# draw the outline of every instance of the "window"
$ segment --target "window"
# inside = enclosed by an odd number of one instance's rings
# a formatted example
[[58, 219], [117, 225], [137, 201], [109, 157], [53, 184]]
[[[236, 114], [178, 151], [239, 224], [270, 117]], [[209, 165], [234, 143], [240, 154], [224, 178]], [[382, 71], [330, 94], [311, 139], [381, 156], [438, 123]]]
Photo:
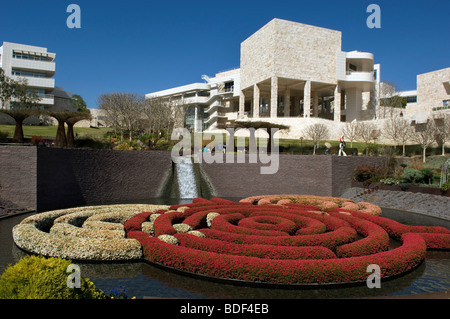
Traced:
[[12, 69], [11, 74], [15, 76], [35, 77], [40, 78], [45, 78], [46, 76], [46, 74], [45, 73], [33, 72], [20, 70]]
[[233, 81], [231, 82], [226, 82], [225, 85], [225, 92], [233, 92], [234, 90], [234, 83]]
[[43, 56], [33, 55], [28, 54], [20, 53], [13, 52], [13, 58], [20, 59], [30, 60], [39, 61], [47, 61], [47, 58]]
[[416, 103], [417, 101], [417, 96], [408, 96], [407, 98], [406, 96], [407, 103]]

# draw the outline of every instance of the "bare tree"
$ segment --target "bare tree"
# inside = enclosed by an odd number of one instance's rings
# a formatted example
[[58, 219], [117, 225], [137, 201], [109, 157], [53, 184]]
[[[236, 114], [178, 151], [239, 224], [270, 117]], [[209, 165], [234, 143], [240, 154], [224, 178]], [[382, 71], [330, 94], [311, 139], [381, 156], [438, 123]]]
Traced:
[[423, 152], [423, 163], [427, 162], [426, 161], [426, 152], [427, 148], [431, 146], [435, 141], [436, 131], [436, 127], [435, 123], [433, 119], [428, 119], [427, 123], [419, 124], [415, 124], [415, 133], [413, 134], [413, 138], [415, 141], [421, 145]]
[[323, 140], [329, 137], [329, 132], [327, 128], [324, 124], [322, 124], [316, 123], [318, 124], [313, 124], [307, 127], [305, 131], [306, 136], [312, 140], [314, 144], [313, 149], [313, 155], [317, 154], [316, 153], [317, 144], [322, 140]]
[[405, 154], [405, 146], [407, 141], [411, 138], [413, 131], [411, 127], [410, 121], [403, 118], [399, 116], [394, 115], [394, 116], [390, 118], [384, 123], [383, 130], [383, 136], [392, 140], [394, 143], [395, 148], [401, 143], [403, 147], [403, 157]]
[[402, 146], [402, 155], [405, 156], [406, 152], [405, 147], [406, 149], [406, 144], [412, 137], [414, 133], [414, 131], [410, 121], [405, 119], [403, 119], [398, 123], [399, 141], [401, 142]]
[[142, 114], [141, 110], [142, 100], [140, 96], [134, 93], [116, 93], [104, 94], [100, 95], [99, 100], [99, 108], [105, 111], [108, 124], [112, 126], [116, 133], [119, 131], [121, 135], [121, 141], [123, 141], [125, 131], [128, 131], [130, 141], [132, 140], [133, 132], [137, 130], [139, 120]]
[[406, 107], [406, 100], [397, 93], [398, 89], [395, 83], [391, 82], [383, 82], [380, 87], [380, 107], [382, 111], [382, 116], [380, 113], [378, 117], [381, 118], [393, 117], [399, 113], [400, 113], [402, 108]]
[[374, 131], [376, 131], [376, 125], [370, 122], [366, 122], [362, 121], [364, 122], [358, 122], [357, 125], [357, 135], [365, 142], [366, 146], [366, 154], [368, 154], [368, 146], [370, 142], [374, 139]]
[[436, 130], [435, 134], [436, 140], [437, 143], [441, 145], [442, 151], [442, 156], [445, 156], [445, 143], [449, 141], [450, 137], [450, 115], [446, 114], [441, 115], [443, 116], [437, 117], [435, 118]]
[[166, 138], [169, 139], [175, 125], [182, 125], [184, 124], [182, 120], [184, 115], [184, 110], [185, 106], [182, 99], [171, 99], [163, 97], [147, 97], [143, 103], [143, 116], [145, 119], [147, 129], [149, 133], [153, 132], [158, 133], [166, 129]]
[[356, 120], [345, 124], [347, 125], [345, 125], [342, 129], [342, 135], [344, 135], [344, 137], [350, 141], [350, 147], [353, 148], [353, 141], [357, 139], [359, 135], [358, 130], [358, 123]]

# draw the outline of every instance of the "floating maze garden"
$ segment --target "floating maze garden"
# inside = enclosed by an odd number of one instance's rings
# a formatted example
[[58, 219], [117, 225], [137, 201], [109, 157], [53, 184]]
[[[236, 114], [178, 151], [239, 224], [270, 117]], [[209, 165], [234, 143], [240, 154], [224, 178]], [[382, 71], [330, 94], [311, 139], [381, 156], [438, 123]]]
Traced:
[[[381, 216], [381, 208], [369, 203], [357, 203], [342, 198], [292, 195], [253, 196], [236, 202], [218, 198], [207, 199], [196, 198], [189, 204], [167, 206], [161, 205], [109, 205], [84, 207], [52, 211], [33, 215], [25, 219], [13, 228], [13, 237], [17, 246], [28, 252], [45, 256], [87, 261], [127, 261], [143, 260], [168, 269], [215, 279], [237, 281], [245, 283], [258, 283], [286, 285], [319, 285], [359, 283], [365, 282], [368, 276], [367, 267], [374, 264], [379, 266], [382, 279], [393, 278], [412, 270], [425, 260], [427, 249], [437, 249], [450, 250], [450, 230], [443, 227], [429, 226], [409, 226]], [[398, 241], [398, 245], [390, 246], [391, 240]]]

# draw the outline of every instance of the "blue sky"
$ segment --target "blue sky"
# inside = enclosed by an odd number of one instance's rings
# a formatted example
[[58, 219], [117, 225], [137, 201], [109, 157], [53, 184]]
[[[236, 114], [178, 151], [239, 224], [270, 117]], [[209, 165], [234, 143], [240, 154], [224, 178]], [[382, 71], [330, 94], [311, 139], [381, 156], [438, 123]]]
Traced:
[[[416, 88], [416, 75], [450, 66], [450, 2], [446, 0], [411, 1], [395, 0], [356, 0], [286, 1], [282, 0], [238, 1], [137, 1], [71, 0], [9, 1], [1, 0], [0, 5], [0, 42], [6, 41], [47, 47], [50, 52], [56, 53], [56, 85], [76, 94], [80, 94], [91, 108], [96, 108], [98, 95], [117, 91], [144, 94], [176, 86], [202, 81], [201, 74], [211, 75], [221, 71], [240, 66], [240, 43], [273, 18], [284, 19], [342, 31], [342, 51], [360, 50], [375, 53], [375, 63], [381, 63], [381, 80], [395, 82], [400, 90], [411, 90]], [[381, 29], [369, 29], [366, 25], [367, 14], [366, 9], [371, 2], [381, 7]], [[67, 6], [73, 3], [81, 7], [81, 29], [69, 29], [65, 23], [69, 15], [66, 11]]]

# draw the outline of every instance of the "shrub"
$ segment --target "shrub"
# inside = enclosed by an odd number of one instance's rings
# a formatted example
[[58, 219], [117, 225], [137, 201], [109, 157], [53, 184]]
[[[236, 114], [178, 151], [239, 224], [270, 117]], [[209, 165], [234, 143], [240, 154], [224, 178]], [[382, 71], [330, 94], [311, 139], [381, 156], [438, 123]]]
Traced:
[[359, 166], [355, 168], [354, 175], [354, 180], [358, 182], [365, 182], [371, 179], [376, 176], [376, 167], [372, 165], [370, 165], [364, 166], [363, 164], [363, 166]]
[[103, 149], [110, 149], [112, 148], [112, 144], [106, 141], [104, 141], [88, 137], [82, 137], [84, 138], [79, 138], [75, 139], [75, 147], [82, 148]]
[[402, 176], [402, 181], [406, 183], [420, 183], [423, 179], [424, 177], [420, 170], [410, 168], [407, 169], [406, 168]]
[[167, 140], [162, 138], [163, 139], [159, 139], [155, 144], [155, 148], [160, 149], [167, 149], [169, 146], [169, 142], [168, 144]]
[[441, 191], [445, 193], [446, 192], [450, 189], [450, 180], [449, 182], [443, 183], [441, 186]]
[[423, 183], [432, 184], [433, 180], [433, 172], [429, 169], [421, 169], [420, 171], [423, 176], [422, 184]]
[[6, 132], [0, 131], [0, 143], [6, 143], [8, 140], [8, 133]]
[[431, 170], [427, 169], [419, 169], [421, 170], [411, 168], [409, 169], [405, 169], [405, 170], [402, 176], [402, 181], [408, 183], [413, 183], [420, 184], [422, 183], [431, 184], [433, 180], [433, 173]]
[[0, 279], [0, 299], [104, 299], [105, 295], [101, 290], [97, 289], [89, 279], [81, 278], [81, 288], [69, 288], [67, 284], [67, 279], [70, 273], [67, 273], [67, 268], [71, 263], [71, 261], [57, 258], [46, 258], [39, 256], [28, 256], [23, 258], [16, 264], [7, 268]]

